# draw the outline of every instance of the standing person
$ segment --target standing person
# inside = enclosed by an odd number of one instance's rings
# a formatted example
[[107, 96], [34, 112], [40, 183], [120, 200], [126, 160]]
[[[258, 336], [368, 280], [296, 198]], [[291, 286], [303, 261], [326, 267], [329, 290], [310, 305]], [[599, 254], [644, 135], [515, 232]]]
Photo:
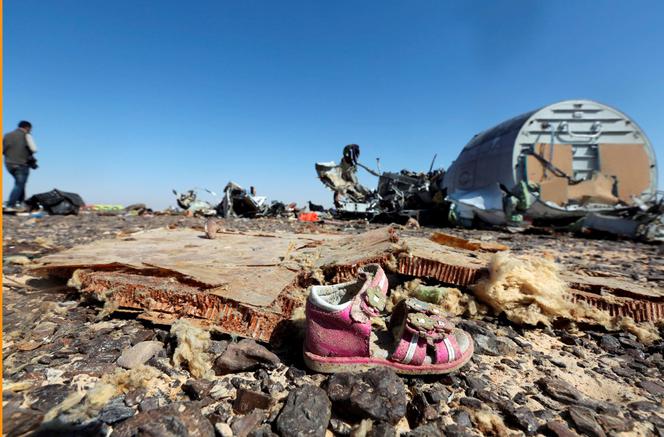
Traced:
[[13, 177], [15, 181], [14, 187], [10, 194], [7, 204], [9, 208], [21, 207], [25, 199], [25, 190], [30, 168], [36, 169], [37, 165], [33, 154], [37, 152], [36, 145], [31, 135], [32, 126], [30, 122], [26, 121], [21, 121], [18, 125], [17, 129], [6, 134], [3, 139], [3, 152], [6, 168]]

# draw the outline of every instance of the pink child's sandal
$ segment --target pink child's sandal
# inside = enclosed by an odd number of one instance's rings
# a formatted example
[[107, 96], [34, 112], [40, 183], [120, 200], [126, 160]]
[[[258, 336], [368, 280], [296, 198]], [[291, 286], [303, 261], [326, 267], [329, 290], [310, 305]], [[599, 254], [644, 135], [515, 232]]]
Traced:
[[304, 349], [304, 359], [307, 366], [316, 371], [327, 373], [364, 370], [375, 367], [388, 367], [401, 374], [441, 374], [455, 371], [468, 362], [473, 353], [473, 341], [469, 334], [452, 326], [450, 322], [443, 318], [438, 307], [412, 298], [400, 302], [394, 309], [389, 324], [389, 331], [372, 326], [372, 319], [378, 317], [384, 310], [387, 298], [388, 283], [384, 272], [378, 264], [372, 264], [360, 269], [358, 281], [328, 286], [315, 286], [311, 288], [306, 307], [306, 335]]

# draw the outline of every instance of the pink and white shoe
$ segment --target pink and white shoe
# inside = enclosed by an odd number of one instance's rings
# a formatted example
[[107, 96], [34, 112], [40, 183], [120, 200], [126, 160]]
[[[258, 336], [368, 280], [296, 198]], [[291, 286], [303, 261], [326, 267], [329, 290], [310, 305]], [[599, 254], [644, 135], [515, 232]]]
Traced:
[[434, 305], [411, 298], [400, 302], [394, 309], [387, 330], [373, 326], [372, 320], [383, 315], [387, 298], [388, 283], [384, 272], [378, 264], [372, 264], [360, 269], [358, 281], [328, 286], [315, 286], [311, 288], [306, 307], [306, 335], [304, 347], [304, 359], [307, 366], [316, 371], [327, 373], [358, 371], [376, 367], [388, 367], [401, 374], [442, 374], [457, 370], [469, 361], [473, 353], [473, 341], [469, 334], [453, 326], [442, 315], [441, 309]]

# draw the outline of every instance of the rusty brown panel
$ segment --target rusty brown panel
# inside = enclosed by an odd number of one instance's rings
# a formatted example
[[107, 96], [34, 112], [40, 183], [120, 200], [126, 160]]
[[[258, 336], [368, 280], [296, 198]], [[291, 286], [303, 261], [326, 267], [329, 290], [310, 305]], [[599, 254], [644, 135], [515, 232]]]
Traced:
[[[552, 164], [567, 174], [571, 176], [572, 172], [572, 165], [573, 155], [572, 146], [568, 144], [554, 144]], [[554, 177], [552, 173], [547, 169], [545, 178], [544, 174], [545, 169], [543, 165], [538, 159], [533, 156], [527, 156], [526, 161], [528, 182], [532, 182], [539, 183], [546, 179]], [[534, 151], [541, 156], [548, 160], [550, 155], [550, 144], [544, 143], [540, 143], [535, 146]]]
[[649, 187], [651, 180], [651, 175], [650, 168], [651, 162], [646, 151], [646, 146], [642, 144], [599, 144], [599, 154], [600, 172], [606, 175], [616, 177], [618, 181], [618, 197], [631, 205], [631, 196], [638, 196]]
[[279, 323], [289, 318], [295, 308], [302, 302], [290, 296], [286, 290], [280, 294], [274, 304], [267, 308], [245, 305], [176, 281], [172, 279], [147, 276], [122, 272], [79, 272], [82, 292], [97, 294], [114, 301], [122, 308], [130, 308], [144, 310], [144, 318], [157, 322], [170, 323], [175, 319], [182, 318], [198, 320], [203, 324], [217, 328], [221, 331], [268, 342]]
[[483, 275], [486, 269], [446, 264], [440, 262], [404, 255], [398, 257], [398, 273], [410, 276], [424, 278], [432, 278], [444, 283], [462, 286], [470, 285], [477, 282], [479, 278]]
[[658, 322], [664, 320], [664, 302], [658, 302], [639, 299], [639, 300], [627, 298], [616, 298], [612, 297], [610, 301], [599, 295], [577, 290], [571, 290], [573, 302], [583, 301], [595, 307], [606, 311], [613, 316], [627, 316], [633, 318], [635, 322]]

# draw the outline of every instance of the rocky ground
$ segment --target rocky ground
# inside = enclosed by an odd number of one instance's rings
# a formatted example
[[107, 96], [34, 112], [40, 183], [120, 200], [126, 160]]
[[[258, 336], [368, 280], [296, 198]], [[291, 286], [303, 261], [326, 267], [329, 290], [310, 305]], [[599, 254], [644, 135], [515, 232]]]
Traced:
[[[99, 304], [87, 301], [63, 282], [25, 275], [33, 259], [79, 244], [164, 226], [202, 227], [202, 219], [177, 216], [129, 217], [86, 214], [81, 216], [33, 218], [9, 216], [3, 217], [3, 433], [9, 436], [31, 435], [192, 436], [300, 436], [333, 435], [373, 436], [504, 435], [664, 435], [664, 342], [644, 346], [632, 335], [568, 326], [563, 329], [517, 327], [502, 317], [485, 316], [477, 320], [456, 320], [457, 325], [473, 334], [477, 350], [471, 362], [457, 373], [441, 377], [400, 377], [385, 369], [356, 374], [321, 375], [308, 371], [301, 360], [301, 341], [297, 335], [278, 347], [214, 334], [205, 352], [214, 372], [197, 377], [195, 369], [177, 365], [174, 359], [179, 338], [166, 326], [155, 326], [128, 316], [105, 316]], [[657, 246], [621, 241], [576, 238], [565, 234], [451, 230], [447, 233], [508, 244], [514, 252], [550, 256], [570, 270], [604, 272], [624, 277], [651, 287], [664, 287], [664, 262]], [[326, 225], [306, 224], [275, 219], [233, 219], [222, 224], [229, 229], [286, 230], [304, 232], [361, 232], [373, 226], [358, 222]], [[432, 229], [403, 231], [414, 234], [428, 234]]]

